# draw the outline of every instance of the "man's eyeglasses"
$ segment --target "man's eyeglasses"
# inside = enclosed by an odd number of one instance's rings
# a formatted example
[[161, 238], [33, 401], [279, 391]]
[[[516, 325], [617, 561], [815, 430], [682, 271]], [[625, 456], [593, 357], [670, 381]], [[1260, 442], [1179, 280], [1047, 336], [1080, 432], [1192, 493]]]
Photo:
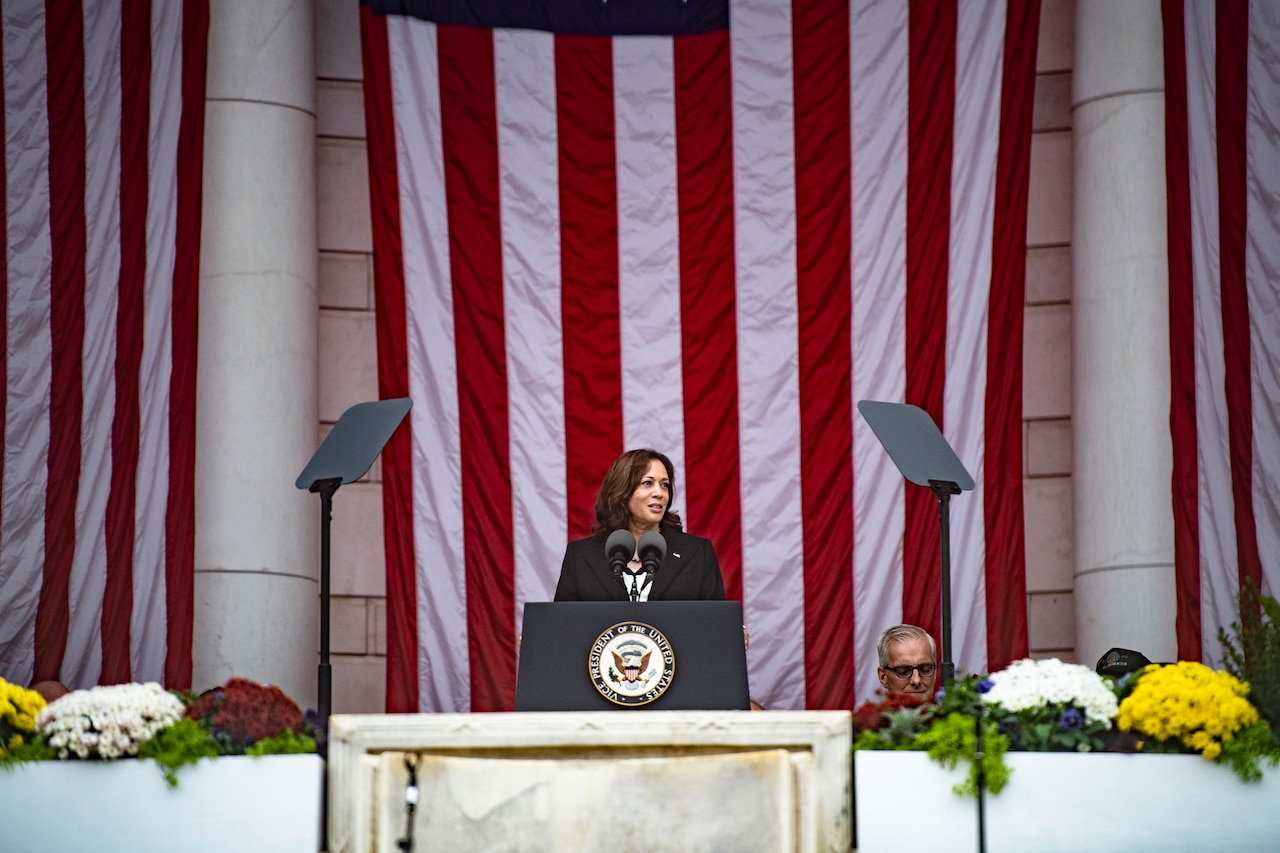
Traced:
[[932, 677], [936, 669], [936, 665], [932, 663], [925, 663], [920, 665], [910, 666], [909, 665], [884, 667], [883, 668], [892, 673], [901, 679], [909, 679], [912, 675], [913, 671], [918, 671], [922, 678], [927, 678]]

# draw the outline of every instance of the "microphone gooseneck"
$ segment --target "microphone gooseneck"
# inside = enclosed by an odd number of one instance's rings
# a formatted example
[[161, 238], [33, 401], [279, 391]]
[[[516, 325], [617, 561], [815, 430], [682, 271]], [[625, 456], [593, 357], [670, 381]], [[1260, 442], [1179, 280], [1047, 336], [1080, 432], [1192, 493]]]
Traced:
[[666, 540], [658, 531], [651, 531], [642, 535], [639, 540], [637, 550], [644, 572], [651, 575], [656, 573], [666, 553]]
[[636, 542], [634, 535], [627, 529], [617, 529], [608, 536], [605, 545], [606, 553], [610, 568], [615, 577], [622, 583], [622, 574], [625, 569], [635, 550]]

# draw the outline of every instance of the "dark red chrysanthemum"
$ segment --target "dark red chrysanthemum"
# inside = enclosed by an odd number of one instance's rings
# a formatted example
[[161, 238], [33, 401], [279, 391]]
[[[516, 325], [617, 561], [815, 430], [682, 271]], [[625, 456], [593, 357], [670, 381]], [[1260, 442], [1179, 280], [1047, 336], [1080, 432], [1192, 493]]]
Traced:
[[853, 729], [855, 735], [863, 731], [879, 729], [889, 726], [889, 721], [883, 714], [888, 711], [918, 707], [928, 703], [929, 698], [911, 694], [895, 693], [886, 696], [883, 700], [876, 702], [869, 700], [863, 703], [853, 714]]
[[206, 692], [187, 708], [184, 716], [199, 721], [203, 721], [216, 731], [224, 733], [235, 741], [247, 744], [269, 737], [277, 736], [288, 730], [301, 731], [302, 713], [298, 705], [278, 688], [270, 685], [263, 685], [241, 678], [233, 678], [221, 687]]

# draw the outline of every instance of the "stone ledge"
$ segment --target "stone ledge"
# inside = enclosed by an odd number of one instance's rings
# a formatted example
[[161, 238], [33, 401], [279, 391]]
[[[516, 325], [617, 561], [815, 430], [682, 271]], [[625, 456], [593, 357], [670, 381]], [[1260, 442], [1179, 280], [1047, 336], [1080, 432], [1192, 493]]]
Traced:
[[[608, 803], [624, 790], [645, 788], [657, 773], [671, 784], [660, 795], [671, 802], [694, 803], [702, 813], [717, 803], [713, 819], [673, 824], [655, 815], [660, 833], [644, 838], [644, 850], [685, 849], [694, 831], [702, 838], [719, 823], [754, 822], [761, 851], [849, 851], [851, 844], [851, 715], [843, 711], [726, 712], [621, 710], [610, 712], [543, 712], [412, 715], [338, 715], [331, 718], [329, 756], [330, 783], [329, 840], [331, 853], [372, 850], [379, 835], [397, 839], [405, 830], [405, 758], [418, 761], [432, 787], [436, 814], [471, 814], [470, 832], [481, 838], [486, 830], [474, 822], [487, 814], [503, 821], [514, 811], [544, 816], [537, 831], [548, 834], [545, 850], [570, 849], [573, 839], [552, 837], [557, 830], [582, 834], [599, 828], [565, 816], [586, 808], [609, 821]], [[494, 787], [506, 787], [511, 795], [496, 802], [489, 793], [478, 800], [465, 796], [469, 786], [441, 783], [470, 779], [480, 767], [489, 769]], [[734, 808], [734, 797], [745, 797], [744, 808]], [[467, 759], [476, 759], [477, 768], [463, 768]], [[451, 790], [449, 805], [437, 801]]]

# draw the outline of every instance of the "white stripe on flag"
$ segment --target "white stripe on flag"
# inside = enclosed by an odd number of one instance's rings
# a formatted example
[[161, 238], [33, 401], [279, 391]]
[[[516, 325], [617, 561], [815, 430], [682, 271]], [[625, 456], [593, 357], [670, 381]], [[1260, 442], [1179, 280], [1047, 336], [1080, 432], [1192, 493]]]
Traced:
[[796, 216], [790, 8], [765, 0], [735, 3], [731, 39], [733, 98], [733, 184], [737, 309], [743, 596], [746, 602], [746, 620], [753, 637], [749, 653], [753, 689], [776, 707], [805, 707], [803, 606], [804, 596], [804, 544], [801, 518], [798, 335], [796, 292]]
[[147, 535], [137, 537], [133, 557], [134, 611], [132, 621], [132, 657], [136, 673], [164, 673], [167, 648], [152, 638], [165, 636], [167, 583], [166, 568], [170, 443], [170, 374], [174, 347], [173, 324], [179, 177], [178, 142], [182, 112], [182, 78], [172, 70], [183, 67], [182, 35], [184, 26], [182, 14], [159, 15], [159, 6], [153, 8], [151, 21], [150, 140], [148, 162], [149, 190], [146, 230], [147, 246], [142, 364], [139, 386], [140, 411], [135, 529]]
[[[510, 446], [515, 573], [516, 631], [521, 625], [525, 601], [546, 601], [554, 589], [565, 541], [566, 471], [564, 455], [551, 449], [565, 446], [562, 317], [561, 313], [558, 161], [555, 47], [554, 36], [546, 32], [495, 31], [495, 54], [507, 356], [506, 363], [510, 420]], [[569, 330], [573, 334], [590, 334], [590, 330]]]
[[680, 478], [684, 476], [684, 402], [681, 383], [669, 381], [681, 371], [680, 245], [676, 171], [674, 60], [671, 39], [656, 37], [614, 39], [615, 126], [617, 142], [620, 329], [622, 341], [623, 443], [626, 448], [652, 447], [669, 456], [677, 472], [676, 512], [684, 497]]
[[1237, 589], [1235, 574], [1204, 570], [1212, 566], [1236, 566], [1236, 532], [1233, 512], [1226, 403], [1223, 395], [1226, 366], [1223, 357], [1223, 319], [1219, 300], [1219, 222], [1214, 70], [1214, 7], [1210, 4], [1188, 2], [1186, 6], [1187, 25], [1188, 135], [1191, 189], [1196, 337], [1196, 421], [1199, 461], [1200, 522], [1202, 643], [1205, 661], [1216, 661], [1219, 653], [1212, 626], [1230, 623]]
[[946, 382], [943, 421], [946, 437], [974, 479], [976, 487], [951, 501], [951, 599], [968, 608], [964, 619], [953, 619], [952, 659], [959, 669], [979, 672], [986, 664], [987, 642], [983, 465], [987, 384], [988, 297], [991, 289], [996, 162], [999, 143], [1003, 41], [989, 34], [1005, 32], [1004, 5], [959, 4], [957, 13], [955, 136], [951, 180], [952, 224], [949, 269]]
[[[7, 363], [2, 505], [0, 511], [0, 572], [7, 606], [0, 608], [0, 642], [6, 643], [5, 671], [11, 675], [8, 680], [27, 684], [34, 669], [34, 625], [45, 559], [43, 530], [50, 430], [48, 419], [51, 378], [50, 280], [52, 257], [49, 217], [49, 158], [47, 101], [42, 92], [47, 78], [44, 6], [18, 16], [6, 5], [3, 9], [3, 38], [6, 196], [7, 298]], [[20, 145], [10, 145], [8, 139], [22, 140]], [[28, 192], [14, 192], [14, 187], [28, 188]]]
[[[905, 397], [905, 336], [907, 117], [907, 4], [855, 0], [852, 11], [851, 48], [853, 367], [853, 400], [902, 401]], [[855, 670], [855, 696], [868, 698], [879, 685], [870, 659], [880, 631], [902, 619], [904, 507], [902, 477], [855, 407], [854, 422], [854, 646], [864, 664]]]

